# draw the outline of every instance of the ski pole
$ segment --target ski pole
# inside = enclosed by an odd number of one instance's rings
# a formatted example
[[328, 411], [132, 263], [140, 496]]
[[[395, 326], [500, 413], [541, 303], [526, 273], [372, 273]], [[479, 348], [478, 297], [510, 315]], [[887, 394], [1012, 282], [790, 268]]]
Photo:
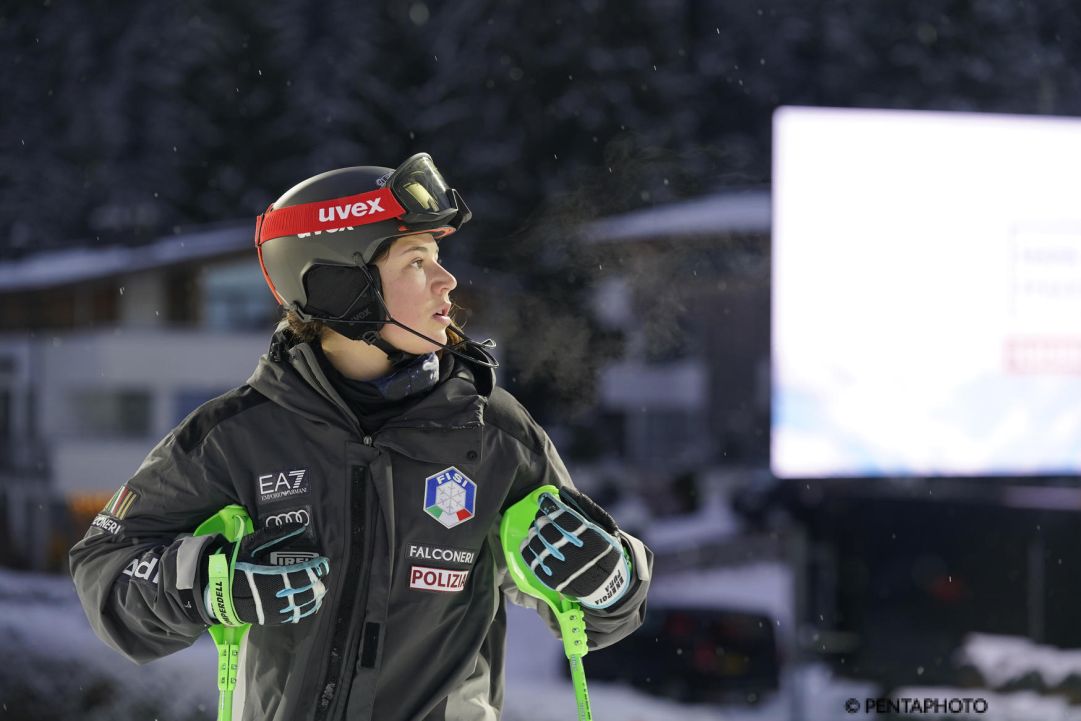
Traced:
[[[218, 721], [232, 721], [232, 703], [238, 672], [240, 646], [251, 624], [228, 626], [221, 624], [213, 624], [208, 629], [217, 649], [217, 683], [219, 691]], [[221, 534], [229, 541], [235, 543], [254, 530], [252, 522], [245, 509], [238, 504], [225, 507], [202, 523], [194, 532], [194, 536]], [[211, 584], [216, 578], [221, 582], [231, 584], [231, 570], [226, 564], [225, 568], [210, 568]]]
[[571, 677], [577, 703], [578, 721], [592, 721], [592, 717], [582, 657], [588, 652], [584, 616], [579, 603], [545, 586], [527, 565], [519, 552], [519, 546], [528, 534], [539, 507], [539, 496], [546, 492], [558, 497], [559, 489], [552, 485], [546, 485], [536, 489], [507, 509], [500, 524], [500, 540], [510, 574], [519, 590], [526, 594], [544, 601], [552, 610], [558, 620], [565, 652], [571, 671]]

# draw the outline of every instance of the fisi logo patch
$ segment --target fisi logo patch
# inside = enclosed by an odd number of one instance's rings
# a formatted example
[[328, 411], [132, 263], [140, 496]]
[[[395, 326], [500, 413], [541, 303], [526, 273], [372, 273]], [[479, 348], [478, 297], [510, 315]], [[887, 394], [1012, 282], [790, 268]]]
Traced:
[[424, 511], [448, 529], [452, 528], [473, 518], [475, 514], [476, 483], [454, 466], [425, 478]]

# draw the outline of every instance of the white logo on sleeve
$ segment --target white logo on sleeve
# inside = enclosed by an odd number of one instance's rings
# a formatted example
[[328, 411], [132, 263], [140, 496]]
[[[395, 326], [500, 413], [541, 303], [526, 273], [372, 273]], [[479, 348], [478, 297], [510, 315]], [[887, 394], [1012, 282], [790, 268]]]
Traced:
[[304, 508], [295, 510], [284, 512], [269, 516], [265, 519], [264, 526], [268, 528], [280, 527], [289, 523], [298, 523], [306, 526], [310, 526], [310, 513]]
[[258, 476], [259, 495], [261, 501], [278, 501], [309, 493], [310, 486], [307, 476], [307, 469], [299, 469], [267, 474]]
[[268, 554], [272, 566], [284, 566], [302, 563], [317, 558], [319, 554], [314, 552], [298, 551], [279, 551]]
[[117, 522], [105, 514], [98, 514], [93, 520], [91, 525], [114, 535], [121, 533], [123, 529], [122, 525]]
[[475, 552], [469, 550], [416, 544], [410, 544], [408, 548], [408, 558], [426, 561], [438, 561], [461, 565], [472, 566], [476, 556]]
[[159, 558], [151, 555], [148, 559], [147, 557], [133, 559], [122, 572], [130, 577], [156, 584], [159, 579], [158, 566]]

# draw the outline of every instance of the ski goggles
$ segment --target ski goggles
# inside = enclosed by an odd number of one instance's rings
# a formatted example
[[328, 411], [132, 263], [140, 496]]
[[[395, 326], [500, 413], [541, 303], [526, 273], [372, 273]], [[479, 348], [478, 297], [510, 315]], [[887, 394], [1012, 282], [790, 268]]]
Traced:
[[277, 237], [296, 235], [302, 237], [316, 233], [331, 232], [394, 219], [401, 222], [400, 230], [421, 232], [442, 227], [448, 232], [456, 230], [471, 218], [471, 212], [455, 189], [450, 188], [428, 154], [418, 152], [377, 183], [382, 186], [377, 190], [350, 196], [275, 209], [270, 208], [257, 219], [255, 238], [256, 246]]

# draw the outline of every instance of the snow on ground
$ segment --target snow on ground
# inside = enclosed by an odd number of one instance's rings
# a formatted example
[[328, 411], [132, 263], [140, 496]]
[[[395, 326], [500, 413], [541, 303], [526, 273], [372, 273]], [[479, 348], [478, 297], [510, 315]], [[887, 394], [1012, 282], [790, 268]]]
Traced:
[[[0, 679], [0, 718], [11, 718], [16, 708], [28, 713], [28, 706], [39, 704], [41, 719], [114, 720], [116, 707], [149, 713], [146, 718], [175, 719], [213, 718], [216, 708], [215, 663], [216, 653], [208, 635], [191, 648], [145, 666], [137, 666], [103, 644], [91, 630], [68, 577], [0, 570], [0, 650], [7, 661]], [[175, 693], [180, 685], [185, 693]]]
[[[104, 645], [90, 630], [69, 578], [0, 570], [0, 649], [6, 662], [0, 675], [0, 719], [47, 721], [191, 721], [214, 718], [217, 695], [214, 682], [215, 650], [206, 636], [189, 649], [138, 667]], [[588, 685], [596, 721], [834, 721], [875, 717], [874, 713], [845, 713], [845, 700], [873, 698], [879, 694], [873, 684], [836, 678], [822, 664], [787, 670], [780, 691], [754, 706], [687, 705], [648, 695], [620, 684], [593, 682]], [[574, 693], [564, 676], [561, 644], [533, 612], [510, 605], [504, 721], [566, 721], [575, 718]], [[970, 717], [982, 721], [1081, 721], [1081, 707], [1067, 705], [1063, 699], [1026, 692], [1000, 693], [979, 689], [912, 688], [896, 690], [894, 696], [944, 698], [977, 696], [988, 701], [988, 712]], [[1015, 668], [1021, 655], [1056, 679], [1077, 668], [1075, 652], [1053, 651], [1020, 639], [980, 637], [968, 640], [965, 659], [993, 678], [1004, 662]], [[702, 600], [721, 595], [725, 603], [741, 600], [765, 602], [788, 587], [776, 570], [758, 565], [709, 574], [701, 589]], [[694, 591], [673, 577], [660, 577], [654, 592], [684, 603]], [[588, 678], [589, 655], [584, 659]]]
[[[105, 645], [92, 633], [68, 577], [0, 570], [0, 650], [8, 661], [0, 678], [0, 719], [25, 719], [15, 711], [32, 709], [35, 719], [93, 721], [191, 721], [214, 718], [217, 697], [214, 678], [215, 650], [208, 636], [198, 640], [191, 648], [142, 666], [135, 665]], [[823, 667], [813, 666], [802, 670], [783, 682], [782, 691], [754, 706], [688, 705], [646, 694], [619, 684], [595, 682], [589, 684], [593, 715], [599, 721], [833, 721], [842, 717], [844, 698], [872, 695], [869, 685], [836, 680]], [[508, 605], [508, 671], [503, 721], [565, 721], [576, 717], [573, 688], [564, 677], [562, 646], [534, 612]], [[770, 595], [785, 586], [767, 568], [734, 569], [729, 575], [714, 574], [706, 586], [723, 595], [725, 586], [742, 588], [738, 593]], [[659, 596], [679, 597], [680, 580], [665, 577], [656, 586]], [[584, 660], [588, 677], [589, 657]]]
[[[848, 717], [844, 710], [845, 700], [854, 697], [861, 699], [876, 696], [874, 684], [835, 678], [823, 665], [810, 665], [782, 679], [782, 690], [753, 706], [688, 705], [649, 695], [620, 684], [593, 682], [588, 684], [593, 714], [597, 721], [836, 721]], [[507, 683], [504, 721], [565, 721], [575, 718], [574, 690], [561, 674], [565, 660], [560, 643], [534, 612], [511, 605], [508, 609]], [[771, 578], [763, 568], [753, 568], [742, 574], [741, 569], [732, 569], [728, 578], [733, 584]], [[711, 581], [715, 589], [719, 588], [722, 573], [717, 572]], [[587, 680], [589, 673], [589, 654], [584, 657]], [[651, 594], [669, 579], [664, 576]], [[758, 586], [763, 591], [770, 587]]]
[[[562, 667], [566, 662], [561, 643], [533, 611], [508, 605], [508, 649], [506, 665], [507, 676], [504, 721], [565, 721], [576, 718], [575, 696], [571, 684], [561, 676]], [[588, 683], [589, 657], [587, 653], [584, 660], [593, 716], [600, 721], [715, 721], [733, 719], [716, 707], [687, 705], [650, 696], [618, 684]]]
[[1045, 688], [1055, 688], [1071, 677], [1081, 680], [1081, 649], [1065, 650], [1046, 645], [1037, 644], [1025, 638], [979, 633], [974, 633], [967, 636], [957, 656], [958, 664], [970, 667], [977, 671], [990, 688], [999, 688], [1032, 672], [1038, 677]]
[[[21, 718], [13, 715], [19, 703], [38, 702], [37, 718], [88, 721], [214, 719], [217, 696], [214, 677], [215, 650], [208, 636], [197, 641], [191, 648], [139, 667], [102, 643], [92, 632], [68, 577], [0, 570], [0, 649], [7, 660], [0, 681], [0, 719]], [[575, 718], [574, 692], [561, 673], [562, 646], [533, 612], [510, 605], [506, 695], [504, 721], [564, 721]], [[622, 685], [598, 683], [589, 684], [595, 719], [604, 721], [783, 721], [788, 718], [783, 699], [768, 700], [751, 710], [686, 705], [644, 694]]]

